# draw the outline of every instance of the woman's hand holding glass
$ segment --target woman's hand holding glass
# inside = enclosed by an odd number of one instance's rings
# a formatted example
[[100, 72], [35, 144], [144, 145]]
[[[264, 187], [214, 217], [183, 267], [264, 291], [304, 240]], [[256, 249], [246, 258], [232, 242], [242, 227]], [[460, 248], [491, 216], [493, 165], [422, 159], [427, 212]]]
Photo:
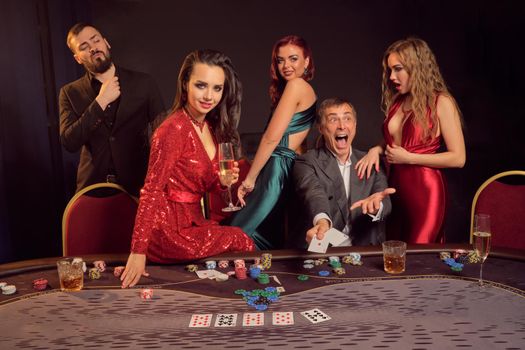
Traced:
[[239, 177], [239, 172], [238, 163], [234, 161], [234, 156], [233, 147], [231, 143], [219, 143], [219, 179], [222, 185], [227, 187], [228, 193], [229, 202], [227, 207], [223, 208], [222, 211], [227, 212], [231, 212], [236, 211], [242, 209], [239, 207], [234, 205], [232, 201], [231, 190], [231, 185], [237, 182]]

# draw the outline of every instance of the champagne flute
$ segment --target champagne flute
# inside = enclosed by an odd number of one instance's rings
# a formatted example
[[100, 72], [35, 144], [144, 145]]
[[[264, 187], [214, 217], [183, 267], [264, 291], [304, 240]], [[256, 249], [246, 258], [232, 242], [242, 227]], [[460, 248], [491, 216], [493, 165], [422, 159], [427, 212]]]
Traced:
[[232, 143], [219, 143], [219, 161], [220, 177], [223, 183], [225, 183], [227, 187], [229, 202], [226, 208], [222, 208], [222, 212], [231, 212], [238, 211], [242, 207], [236, 206], [232, 203], [231, 186], [233, 179], [234, 155]]
[[480, 275], [478, 283], [480, 287], [486, 286], [485, 285], [482, 278], [482, 274], [483, 264], [487, 257], [490, 251], [491, 239], [490, 216], [487, 214], [475, 214], [474, 220], [473, 243], [473, 247], [476, 255], [481, 259], [480, 270]]

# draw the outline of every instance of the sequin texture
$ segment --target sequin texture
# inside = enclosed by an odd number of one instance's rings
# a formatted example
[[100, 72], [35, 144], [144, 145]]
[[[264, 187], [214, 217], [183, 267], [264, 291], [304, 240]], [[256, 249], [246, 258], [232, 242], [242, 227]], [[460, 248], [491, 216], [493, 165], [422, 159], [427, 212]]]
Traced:
[[149, 165], [144, 187], [141, 191], [139, 204], [132, 241], [131, 249], [133, 253], [147, 254], [148, 259], [155, 262], [168, 263], [202, 258], [229, 251], [252, 251], [254, 247], [253, 241], [238, 227], [220, 226], [217, 222], [204, 219], [200, 201], [206, 191], [221, 191], [218, 176], [218, 168], [217, 151], [213, 160], [210, 159], [188, 116], [179, 110], [165, 120], [152, 137]]

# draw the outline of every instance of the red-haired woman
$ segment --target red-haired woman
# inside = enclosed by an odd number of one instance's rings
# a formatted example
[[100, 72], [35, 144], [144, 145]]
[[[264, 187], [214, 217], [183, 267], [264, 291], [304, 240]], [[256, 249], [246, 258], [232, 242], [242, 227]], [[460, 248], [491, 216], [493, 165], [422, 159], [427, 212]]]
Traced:
[[287, 190], [296, 152], [306, 137], [315, 120], [316, 110], [316, 94], [309, 82], [314, 76], [314, 64], [310, 48], [304, 39], [294, 35], [284, 37], [275, 43], [272, 53], [270, 94], [273, 112], [265, 130], [248, 174], [238, 190], [238, 197], [244, 208], [234, 216], [231, 225], [241, 227], [254, 241], [259, 249], [271, 249], [280, 247], [284, 239], [282, 230], [284, 207], [284, 194]]

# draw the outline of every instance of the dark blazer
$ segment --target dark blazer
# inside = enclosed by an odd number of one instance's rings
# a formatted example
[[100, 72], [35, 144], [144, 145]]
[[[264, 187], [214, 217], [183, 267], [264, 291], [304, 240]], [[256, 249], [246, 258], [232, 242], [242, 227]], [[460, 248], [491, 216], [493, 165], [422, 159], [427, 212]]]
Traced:
[[[354, 164], [366, 154], [356, 149], [352, 150], [351, 160], [352, 164], [350, 174], [350, 200], [347, 199], [343, 181], [335, 156], [325, 147], [309, 151], [296, 159], [293, 172], [293, 179], [297, 195], [304, 209], [306, 215], [303, 215], [303, 224], [297, 227], [292, 239], [299, 241], [291, 246], [304, 246], [306, 230], [313, 226], [313, 219], [316, 214], [324, 212], [331, 218], [333, 227], [341, 231], [350, 220], [350, 233], [353, 245], [374, 245], [379, 244], [385, 240], [384, 220], [373, 222], [370, 216], [362, 214], [361, 208], [354, 209], [348, 216], [349, 208], [352, 203], [365, 198], [388, 187], [386, 176], [382, 171], [378, 173], [374, 171], [369, 179], [360, 180], [357, 176]], [[383, 207], [382, 220], [391, 212], [391, 203], [388, 197], [383, 200]]]
[[100, 182], [106, 182], [108, 171], [112, 164], [117, 177], [117, 183], [136, 196], [143, 185], [147, 169], [149, 153], [149, 127], [153, 128], [160, 123], [159, 116], [164, 110], [164, 105], [157, 85], [149, 75], [117, 67], [117, 73], [121, 90], [114, 122], [110, 124], [109, 117], [95, 100], [96, 94], [92, 87], [89, 73], [81, 78], [64, 86], [60, 91], [59, 99], [60, 119], [60, 135], [63, 146], [70, 152], [76, 152], [81, 150], [80, 161], [77, 174], [77, 191], [89, 185]]

